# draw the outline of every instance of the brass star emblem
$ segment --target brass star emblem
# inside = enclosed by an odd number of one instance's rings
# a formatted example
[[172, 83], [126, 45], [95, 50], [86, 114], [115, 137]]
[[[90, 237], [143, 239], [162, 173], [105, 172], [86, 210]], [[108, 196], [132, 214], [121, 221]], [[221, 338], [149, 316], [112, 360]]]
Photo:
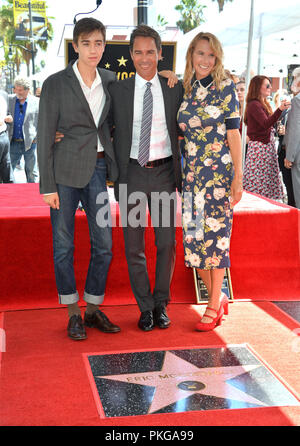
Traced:
[[126, 67], [126, 63], [128, 60], [129, 59], [125, 59], [123, 56], [119, 59], [116, 60], [119, 62], [119, 66], [123, 66], [122, 65]]

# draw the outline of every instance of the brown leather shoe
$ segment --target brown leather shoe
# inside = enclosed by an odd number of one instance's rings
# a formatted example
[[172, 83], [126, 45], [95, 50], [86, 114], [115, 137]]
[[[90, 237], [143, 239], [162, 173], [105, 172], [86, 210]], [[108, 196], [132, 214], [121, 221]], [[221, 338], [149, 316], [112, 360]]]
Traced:
[[102, 311], [98, 310], [97, 309], [94, 313], [90, 314], [89, 314], [85, 312], [84, 320], [84, 324], [89, 327], [95, 327], [99, 329], [101, 331], [107, 333], [116, 333], [120, 331], [120, 327], [117, 326], [110, 322], [108, 318]]
[[67, 329], [68, 335], [71, 339], [76, 340], [83, 340], [87, 338], [86, 332], [83, 323], [82, 317], [79, 315], [73, 315], [69, 320], [68, 326]]

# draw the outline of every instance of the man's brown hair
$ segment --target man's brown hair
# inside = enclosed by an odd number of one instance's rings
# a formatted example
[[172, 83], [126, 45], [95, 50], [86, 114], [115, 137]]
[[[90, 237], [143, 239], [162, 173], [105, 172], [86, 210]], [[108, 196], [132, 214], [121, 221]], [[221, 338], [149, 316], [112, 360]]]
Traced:
[[146, 25], [142, 24], [135, 28], [131, 34], [129, 48], [131, 52], [133, 51], [133, 47], [134, 41], [136, 37], [149, 37], [154, 39], [157, 50], [159, 52], [161, 48], [161, 40], [160, 36], [157, 31]]
[[102, 22], [96, 19], [92, 18], [84, 18], [80, 20], [79, 20], [76, 24], [73, 31], [73, 41], [77, 46], [78, 44], [78, 40], [80, 35], [88, 35], [94, 32], [95, 31], [99, 31], [102, 33], [104, 40], [104, 44], [106, 40], [106, 29]]

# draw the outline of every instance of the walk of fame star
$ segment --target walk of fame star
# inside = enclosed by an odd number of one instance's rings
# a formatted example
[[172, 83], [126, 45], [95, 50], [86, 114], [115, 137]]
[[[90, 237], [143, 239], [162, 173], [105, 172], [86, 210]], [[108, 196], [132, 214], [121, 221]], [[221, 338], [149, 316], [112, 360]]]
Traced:
[[119, 375], [97, 376], [100, 378], [155, 387], [155, 393], [149, 409], [148, 413], [153, 413], [166, 406], [197, 393], [223, 398], [247, 402], [260, 406], [265, 406], [265, 404], [227, 383], [225, 381], [260, 367], [260, 365], [238, 366], [234, 367], [202, 368], [197, 367], [190, 363], [167, 351], [165, 357], [163, 367], [161, 371], [149, 372], [146, 374], [148, 382], [141, 381], [146, 373], [138, 373]]
[[102, 411], [106, 417], [117, 416], [143, 415], [156, 413], [173, 412], [181, 412], [195, 410], [225, 409], [251, 407], [263, 407], [289, 405], [299, 405], [299, 402], [275, 376], [244, 345], [225, 348], [210, 348], [183, 350], [161, 351], [152, 351], [88, 356], [89, 364], [92, 370], [95, 385], [101, 401]]

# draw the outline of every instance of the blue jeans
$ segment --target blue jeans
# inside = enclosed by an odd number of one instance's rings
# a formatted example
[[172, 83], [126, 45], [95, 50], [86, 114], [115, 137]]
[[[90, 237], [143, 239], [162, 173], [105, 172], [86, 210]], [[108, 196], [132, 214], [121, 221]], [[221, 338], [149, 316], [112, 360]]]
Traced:
[[[88, 184], [82, 189], [57, 184], [57, 188], [60, 202], [60, 210], [50, 209], [53, 237], [54, 262], [56, 283], [59, 296], [59, 303], [64, 304], [72, 304], [79, 300], [74, 271], [74, 236], [75, 214], [79, 201], [81, 201], [88, 220], [91, 248], [91, 254], [83, 298], [86, 302], [98, 305], [103, 302], [108, 271], [112, 257], [112, 234], [110, 210], [106, 185], [106, 164], [105, 159], [98, 159], [93, 176]], [[108, 216], [107, 220], [102, 218], [103, 213]]]
[[25, 150], [24, 142], [20, 141], [15, 141], [12, 139], [10, 146], [10, 152], [11, 164], [13, 171], [18, 164], [24, 155], [25, 167], [25, 172], [28, 183], [34, 183], [38, 182], [38, 171], [37, 166], [36, 147], [36, 143], [32, 143], [30, 149]]

